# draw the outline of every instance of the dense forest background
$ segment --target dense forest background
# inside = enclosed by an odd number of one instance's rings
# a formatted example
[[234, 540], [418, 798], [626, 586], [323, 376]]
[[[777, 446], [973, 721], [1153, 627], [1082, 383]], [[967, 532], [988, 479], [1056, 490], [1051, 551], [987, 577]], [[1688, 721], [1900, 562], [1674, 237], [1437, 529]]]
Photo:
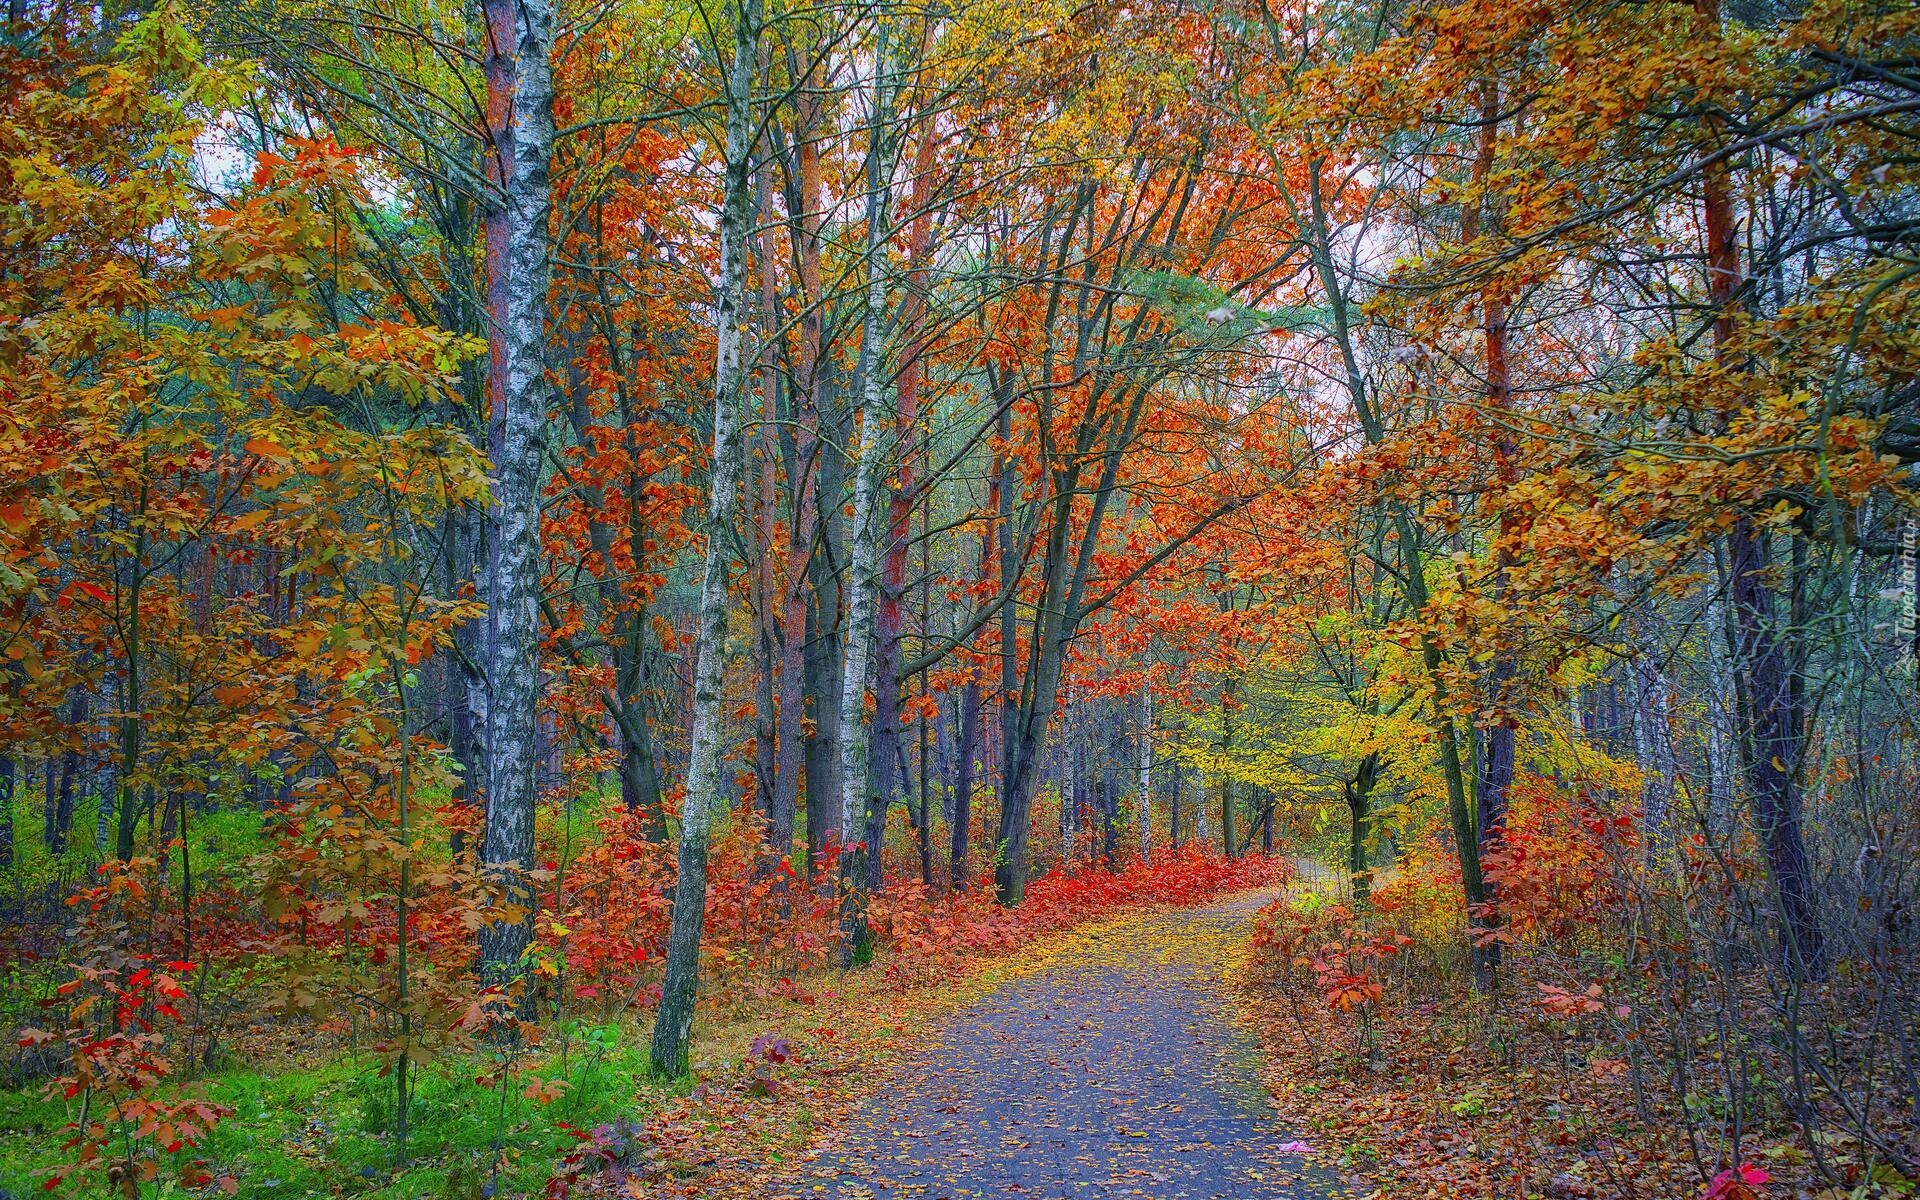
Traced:
[[[1915, 468], [1920, 451], [1920, 9], [1890, 0], [945, 1], [413, 0], [70, 4], [9, 0], [0, 69], [0, 1016], [11, 1030], [0, 1183], [145, 1195], [192, 1187], [259, 1195], [303, 1137], [268, 1113], [354, 1109], [358, 1133], [313, 1156], [404, 1195], [410, 1161], [494, 1193], [585, 1186], [650, 1135], [611, 1120], [647, 1088], [684, 1096], [702, 1029], [859, 974], [938, 981], [977, 956], [1117, 905], [1192, 900], [1327, 862], [1339, 901], [1270, 909], [1256, 936], [1248, 993], [1346, 1080], [1426, 1072], [1409, 1020], [1448, 1023], [1465, 1073], [1526, 1071], [1615, 1105], [1599, 1117], [1555, 1109], [1556, 1146], [1670, 1147], [1588, 1193], [1907, 1195], [1920, 1175], [1920, 984], [1915, 958]], [[761, 1039], [733, 1092], [780, 1101], [790, 1050]], [[1475, 1119], [1471, 1090], [1435, 1103]]]

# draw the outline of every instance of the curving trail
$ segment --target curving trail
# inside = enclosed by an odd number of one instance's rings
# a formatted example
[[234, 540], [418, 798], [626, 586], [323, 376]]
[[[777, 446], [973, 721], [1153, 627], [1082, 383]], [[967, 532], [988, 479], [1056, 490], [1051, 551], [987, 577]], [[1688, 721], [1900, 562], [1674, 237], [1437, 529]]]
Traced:
[[804, 1191], [838, 1200], [901, 1198], [940, 1200], [1009, 1196], [1054, 1200], [1146, 1197], [1155, 1200], [1305, 1200], [1338, 1195], [1330, 1179], [1305, 1167], [1302, 1153], [1280, 1150], [1297, 1136], [1273, 1123], [1256, 1070], [1251, 1041], [1234, 1020], [1223, 976], [1264, 893], [1203, 910], [1158, 911], [1121, 918], [1068, 935], [1039, 955], [1024, 958], [1005, 983], [931, 1033], [894, 1076], [894, 1085], [865, 1104], [810, 1173]]

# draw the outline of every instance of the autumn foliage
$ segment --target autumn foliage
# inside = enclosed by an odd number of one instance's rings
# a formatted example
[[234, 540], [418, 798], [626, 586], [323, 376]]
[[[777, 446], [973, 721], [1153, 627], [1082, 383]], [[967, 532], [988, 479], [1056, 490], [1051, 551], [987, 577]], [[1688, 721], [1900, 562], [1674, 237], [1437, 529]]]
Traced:
[[253, 1192], [306, 1153], [304, 1172], [489, 1195], [734, 1184], [848, 1105], [881, 1053], [848, 1028], [1102, 914], [1269, 888], [1238, 971], [1281, 1105], [1328, 1166], [1388, 1195], [1892, 1198], [1920, 1181], [1915, 895], [1915, 466], [1920, 464], [1920, 20], [1906, 4], [1482, 0], [785, 5], [524, 0], [72, 5], [17, 0], [0, 35], [0, 1016], [12, 1031], [0, 1165], [65, 1193]]

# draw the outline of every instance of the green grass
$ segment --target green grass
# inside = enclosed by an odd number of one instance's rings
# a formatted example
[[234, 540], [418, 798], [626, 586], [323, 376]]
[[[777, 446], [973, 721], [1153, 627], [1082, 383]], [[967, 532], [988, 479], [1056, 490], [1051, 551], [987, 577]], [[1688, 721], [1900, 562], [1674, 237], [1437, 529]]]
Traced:
[[[378, 1197], [384, 1200], [462, 1200], [481, 1197], [491, 1181], [498, 1197], [537, 1196], [560, 1158], [576, 1143], [562, 1124], [585, 1130], [634, 1115], [635, 1107], [662, 1093], [645, 1079], [645, 1029], [574, 1024], [549, 1029], [537, 1060], [521, 1056], [504, 1087], [480, 1081], [499, 1074], [500, 1061], [484, 1052], [449, 1058], [415, 1070], [405, 1163], [399, 1162], [394, 1135], [394, 1083], [366, 1051], [262, 1070], [241, 1051], [185, 1086], [192, 1093], [235, 1110], [198, 1149], [185, 1154], [238, 1181], [240, 1197]], [[80, 1114], [80, 1102], [46, 1097], [42, 1082], [0, 1092], [0, 1197], [105, 1195], [98, 1177], [47, 1193], [38, 1171], [65, 1159], [66, 1127]], [[15, 802], [16, 858], [0, 885], [18, 896], [49, 896], [86, 883], [103, 856], [95, 843], [96, 800], [76, 805], [69, 848], [60, 856], [49, 855], [42, 841], [40, 796], [25, 789]], [[192, 815], [185, 838], [198, 894], [226, 883], [244, 888], [249, 861], [269, 849], [257, 810], [238, 804]], [[0, 1018], [11, 1028], [45, 1019], [34, 1002], [50, 997], [66, 971], [58, 956], [0, 967]], [[580, 850], [595, 838], [593, 822], [608, 800], [593, 795], [544, 827], [542, 835]], [[544, 1105], [522, 1094], [530, 1073], [570, 1084], [559, 1098]], [[143, 1196], [178, 1194], [171, 1184], [149, 1184]], [[176, 886], [182, 859], [176, 853], [168, 862], [169, 885]], [[427, 830], [429, 852], [445, 841]], [[62, 920], [56, 897], [46, 919]], [[161, 1170], [163, 1182], [176, 1174], [170, 1164]]]
[[[14, 800], [15, 860], [0, 877], [7, 889], [25, 893], [40, 892], [50, 885], [71, 886], [88, 882], [97, 867], [112, 854], [113, 829], [106, 830], [106, 845], [97, 844], [101, 798], [96, 795], [77, 796], [67, 846], [61, 854], [52, 854], [45, 844], [44, 804], [38, 789], [24, 788]], [[194, 811], [188, 822], [186, 845], [197, 878], [204, 883], [223, 882], [249, 859], [267, 849], [260, 813], [237, 803], [206, 811]], [[137, 852], [150, 854], [148, 825], [143, 813], [137, 832]]]
[[[396, 1161], [393, 1081], [379, 1073], [370, 1056], [342, 1055], [324, 1064], [260, 1073], [235, 1065], [189, 1085], [196, 1094], [236, 1110], [191, 1157], [206, 1160], [215, 1172], [233, 1176], [243, 1197], [375, 1197], [386, 1200], [474, 1200], [499, 1171], [496, 1197], [537, 1196], [560, 1158], [576, 1143], [561, 1124], [585, 1130], [631, 1116], [657, 1090], [645, 1077], [645, 1045], [636, 1030], [602, 1027], [570, 1029], [566, 1071], [561, 1072], [556, 1048], [533, 1071], [548, 1079], [563, 1076], [571, 1085], [559, 1099], [544, 1105], [523, 1096], [528, 1070], [515, 1070], [504, 1088], [478, 1082], [499, 1067], [497, 1061], [478, 1055], [443, 1061], [417, 1073], [405, 1164]], [[36, 1171], [60, 1161], [64, 1127], [79, 1114], [79, 1102], [47, 1098], [37, 1088], [0, 1093], [0, 1187], [21, 1198], [45, 1193]], [[99, 1195], [75, 1182], [52, 1196]], [[171, 1194], [168, 1188], [149, 1186], [146, 1196]], [[558, 1032], [549, 1032], [549, 1047], [558, 1048]]]
[[[61, 854], [50, 853], [43, 836], [43, 804], [38, 790], [25, 791], [14, 800], [15, 861], [0, 874], [0, 900], [45, 934], [35, 942], [51, 940], [57, 953], [31, 961], [11, 959], [0, 964], [0, 1029], [11, 1037], [16, 1028], [45, 1020], [39, 1007], [68, 976], [59, 955], [59, 929], [70, 917], [62, 902], [74, 889], [94, 883], [98, 866], [113, 853], [95, 843], [100, 800], [92, 796], [77, 798], [68, 844]], [[241, 806], [193, 814], [187, 826], [185, 862], [191, 862], [196, 895], [243, 882], [248, 863], [267, 849], [259, 812]], [[178, 888], [183, 859], [176, 854], [168, 862], [167, 887]], [[147, 853], [145, 819], [140, 826], [141, 853]], [[7, 1079], [5, 1059], [0, 1055], [0, 1083]]]

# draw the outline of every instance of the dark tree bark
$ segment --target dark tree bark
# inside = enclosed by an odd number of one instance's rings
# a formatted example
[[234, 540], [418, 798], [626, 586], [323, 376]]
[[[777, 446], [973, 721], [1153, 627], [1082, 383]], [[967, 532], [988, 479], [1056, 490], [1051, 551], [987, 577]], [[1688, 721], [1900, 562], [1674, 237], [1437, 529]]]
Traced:
[[[1005, 898], [1011, 890], [1014, 878], [1007, 864], [1015, 824], [1023, 826], [1027, 819], [1026, 807], [1010, 798], [1007, 784], [1012, 775], [1011, 761], [1017, 736], [1018, 708], [1018, 616], [1015, 604], [1005, 602], [999, 611], [999, 695], [995, 763], [999, 784], [996, 793], [997, 811], [994, 856], [996, 895]], [[995, 484], [997, 489], [996, 534], [1001, 596], [1011, 596], [1020, 574], [1014, 555], [1014, 534], [1012, 526], [1013, 465], [1009, 456], [1001, 456]], [[1001, 405], [997, 429], [1003, 445], [1009, 441], [1011, 430], [1011, 405]]]
[[[1388, 434], [1362, 367], [1350, 317], [1351, 301], [1336, 263], [1320, 167], [1316, 162], [1310, 171], [1306, 211], [1298, 211], [1315, 271], [1324, 292], [1329, 316], [1329, 331], [1340, 358], [1347, 393], [1367, 444], [1382, 445]], [[1474, 798], [1460, 748], [1460, 734], [1449, 706], [1444, 654], [1431, 636], [1420, 638], [1422, 663], [1433, 690], [1427, 718], [1435, 736], [1447, 790], [1447, 808], [1456, 855], [1461, 866], [1463, 899], [1470, 910], [1483, 911], [1486, 895], [1481, 871]], [[1418, 613], [1430, 601], [1425, 582], [1426, 557], [1417, 525], [1404, 505], [1389, 503], [1381, 514], [1397, 543], [1393, 566], [1409, 608]], [[1476, 986], [1490, 988], [1493, 977], [1483, 956], [1475, 949]]]
[[61, 755], [57, 788], [49, 793], [50, 817], [46, 824], [45, 840], [50, 853], [57, 855], [65, 853], [69, 843], [74, 807], [75, 786], [81, 766], [81, 744], [84, 736], [82, 728], [87, 718], [88, 706], [85, 690], [75, 687], [71, 696], [67, 726], [67, 744]]
[[11, 754], [0, 754], [0, 868], [9, 868], [13, 865], [15, 856], [15, 802], [19, 772], [17, 760]]
[[[777, 701], [776, 756], [774, 790], [768, 813], [770, 843], [783, 855], [791, 852], [804, 770], [809, 798], [809, 856], [821, 849], [813, 796], [827, 778], [818, 773], [820, 755], [805, 731], [810, 697], [820, 696], [819, 653], [810, 647], [816, 635], [810, 625], [811, 562], [819, 514], [815, 488], [821, 447], [818, 435], [824, 330], [821, 277], [822, 178], [815, 132], [821, 119], [821, 99], [815, 91], [803, 90], [795, 99], [791, 148], [787, 149], [786, 191], [790, 233], [802, 311], [790, 385], [779, 392], [785, 401], [783, 442], [790, 513], [781, 622], [782, 641]], [[818, 704], [812, 705], [816, 725], [823, 718]], [[798, 872], [807, 875], [811, 859]]]
[[[769, 851], [783, 855], [789, 847], [772, 842], [771, 818], [778, 775], [777, 748], [776, 668], [780, 656], [776, 626], [782, 606], [777, 596], [772, 571], [772, 554], [775, 530], [777, 456], [772, 434], [773, 420], [761, 421], [761, 452], [754, 460], [757, 467], [753, 517], [755, 530], [753, 602], [754, 650], [753, 657], [756, 800], [760, 814], [768, 819]], [[766, 374], [764, 394], [771, 419], [778, 381], [770, 371]]]
[[[1765, 576], [1771, 557], [1768, 541], [1750, 516], [1741, 516], [1727, 535], [1731, 619], [1735, 640], [1735, 668], [1745, 696], [1746, 774], [1756, 827], [1777, 892], [1782, 926], [1782, 958], [1795, 979], [1824, 979], [1827, 969], [1824, 939], [1813, 904], [1811, 868], [1804, 840], [1797, 775], [1800, 765], [1803, 718], [1794, 671], [1776, 620], [1774, 598]], [[1713, 341], [1716, 362], [1733, 369], [1736, 307], [1744, 274], [1730, 167], [1722, 160], [1703, 168], [1701, 184], [1709, 304], [1714, 314]], [[1721, 23], [1719, 0], [1695, 0], [1695, 11], [1718, 33]]]
[[[451, 796], [454, 803], [465, 806], [475, 803], [484, 793], [482, 777], [486, 762], [480, 742], [479, 722], [484, 720], [485, 654], [483, 621], [463, 621], [454, 629], [454, 652], [449, 658], [446, 685], [448, 749], [458, 769]], [[475, 580], [484, 523], [482, 515], [463, 505], [448, 512], [444, 525], [447, 548], [447, 590], [450, 597]], [[466, 829], [457, 829], [450, 839], [452, 852], [457, 858], [466, 852]]]
[[[971, 871], [969, 860], [972, 831], [972, 804], [976, 778], [976, 763], [980, 755], [983, 690], [976, 672], [970, 672], [959, 698], [959, 725], [951, 808], [949, 868], [951, 887], [958, 892], [969, 887]], [[978, 576], [983, 582], [991, 578], [997, 522], [989, 520], [982, 525], [978, 562]], [[990, 472], [989, 510], [997, 514], [1000, 506], [1000, 480], [1002, 464], [996, 459]]]
[[1672, 691], [1660, 662], [1661, 621], [1649, 605], [1632, 614], [1629, 621], [1634, 641], [1634, 655], [1625, 666], [1631, 673], [1635, 695], [1634, 714], [1635, 756], [1642, 775], [1642, 826], [1648, 858], [1656, 857], [1671, 844], [1673, 788], [1679, 771], [1671, 726], [1673, 708]]
[[814, 559], [815, 567], [808, 605], [808, 631], [804, 649], [805, 711], [810, 720], [804, 742], [806, 829], [810, 858], [816, 863], [841, 842], [839, 785], [840, 695], [843, 666], [837, 647], [840, 616], [838, 585], [832, 570], [824, 565], [836, 541], [824, 521]]
[[818, 533], [809, 562], [810, 587], [809, 630], [806, 646], [807, 713], [812, 727], [805, 741], [807, 828], [810, 852], [817, 861], [831, 845], [837, 848], [846, 835], [840, 821], [842, 791], [840, 757], [844, 660], [839, 651], [844, 621], [842, 594], [846, 518], [843, 511], [847, 458], [838, 448], [846, 444], [849, 432], [849, 417], [838, 389], [827, 390], [823, 376], [819, 419], [821, 431], [815, 495]]
[[1728, 534], [1732, 615], [1737, 641], [1736, 662], [1746, 678], [1749, 701], [1746, 773], [1756, 827], [1777, 891], [1782, 928], [1782, 958], [1791, 975], [1800, 979], [1821, 979], [1826, 975], [1825, 943], [1814, 907], [1811, 869], [1805, 846], [1797, 775], [1802, 746], [1802, 713], [1794, 695], [1793, 672], [1776, 626], [1775, 598], [1764, 577], [1770, 561], [1765, 538], [1749, 518], [1743, 517]]
[[[1226, 858], [1237, 857], [1235, 822], [1236, 812], [1236, 799], [1231, 775], [1223, 772], [1219, 785], [1219, 800], [1222, 848]], [[1233, 747], [1233, 711], [1236, 680], [1230, 677], [1222, 684], [1221, 703], [1222, 734], [1219, 749], [1224, 757], [1230, 755]]]
[[42, 760], [42, 843], [51, 850], [54, 844], [58, 764], [55, 756], [49, 754]]
[[889, 787], [887, 764], [895, 763], [902, 733], [900, 675], [907, 560], [918, 483], [920, 418], [919, 399], [924, 347], [917, 334], [924, 317], [932, 214], [929, 195], [934, 179], [934, 137], [924, 135], [918, 142], [911, 173], [913, 187], [908, 197], [907, 272], [897, 325], [908, 332], [909, 341], [902, 353], [894, 384], [893, 459], [896, 465], [888, 490], [882, 570], [877, 591], [874, 670], [876, 786], [870, 796], [863, 840], [870, 850], [865, 884], [870, 892], [877, 892], [884, 882], [881, 861], [887, 810], [893, 791], [905, 789], [905, 772], [895, 772]]
[[[1515, 649], [1503, 643], [1497, 646], [1483, 681], [1485, 709], [1492, 715], [1486, 725], [1475, 788], [1477, 855], [1482, 859], [1502, 843], [1515, 767], [1515, 726], [1510, 706], [1516, 672]], [[1508, 362], [1506, 302], [1497, 290], [1487, 287], [1479, 297], [1487, 406], [1492, 413], [1504, 413], [1512, 404]], [[1491, 75], [1481, 81], [1479, 104], [1481, 118], [1471, 179], [1476, 188], [1483, 185], [1494, 165], [1499, 129], [1499, 84]], [[1496, 538], [1495, 567], [1491, 588], [1496, 602], [1507, 592], [1507, 576], [1514, 563], [1510, 542], [1517, 533], [1511, 507], [1503, 504]], [[1469, 244], [1485, 234], [1499, 231], [1500, 214], [1490, 200], [1466, 208], [1462, 215], [1461, 239]], [[1505, 488], [1517, 481], [1516, 448], [1511, 438], [1496, 431], [1492, 446], [1497, 484]], [[1490, 880], [1484, 882], [1485, 907], [1480, 924], [1491, 929], [1497, 922], [1498, 886]], [[1498, 971], [1500, 944], [1489, 939], [1479, 952], [1483, 973]]]
[[1352, 778], [1343, 782], [1343, 789], [1350, 816], [1350, 822], [1347, 864], [1353, 898], [1357, 907], [1364, 908], [1369, 904], [1372, 875], [1368, 857], [1367, 843], [1371, 835], [1372, 808], [1371, 797], [1378, 778], [1380, 759], [1379, 753], [1370, 753], [1361, 760]]
[[969, 883], [969, 857], [972, 801], [975, 779], [974, 771], [980, 727], [981, 690], [977, 681], [970, 677], [962, 691], [959, 741], [953, 797], [953, 813], [950, 832], [950, 878], [952, 887], [957, 891], [966, 889]]
[[136, 534], [135, 549], [130, 555], [131, 567], [118, 590], [125, 603], [123, 634], [124, 670], [119, 698], [120, 715], [117, 719], [119, 738], [118, 772], [114, 785], [117, 807], [116, 857], [123, 863], [134, 858], [138, 811], [134, 801], [134, 788], [142, 757], [144, 725], [140, 712], [144, 701], [143, 672], [145, 657], [142, 618], [143, 587], [146, 569], [143, 561], [146, 532], [143, 528]]

